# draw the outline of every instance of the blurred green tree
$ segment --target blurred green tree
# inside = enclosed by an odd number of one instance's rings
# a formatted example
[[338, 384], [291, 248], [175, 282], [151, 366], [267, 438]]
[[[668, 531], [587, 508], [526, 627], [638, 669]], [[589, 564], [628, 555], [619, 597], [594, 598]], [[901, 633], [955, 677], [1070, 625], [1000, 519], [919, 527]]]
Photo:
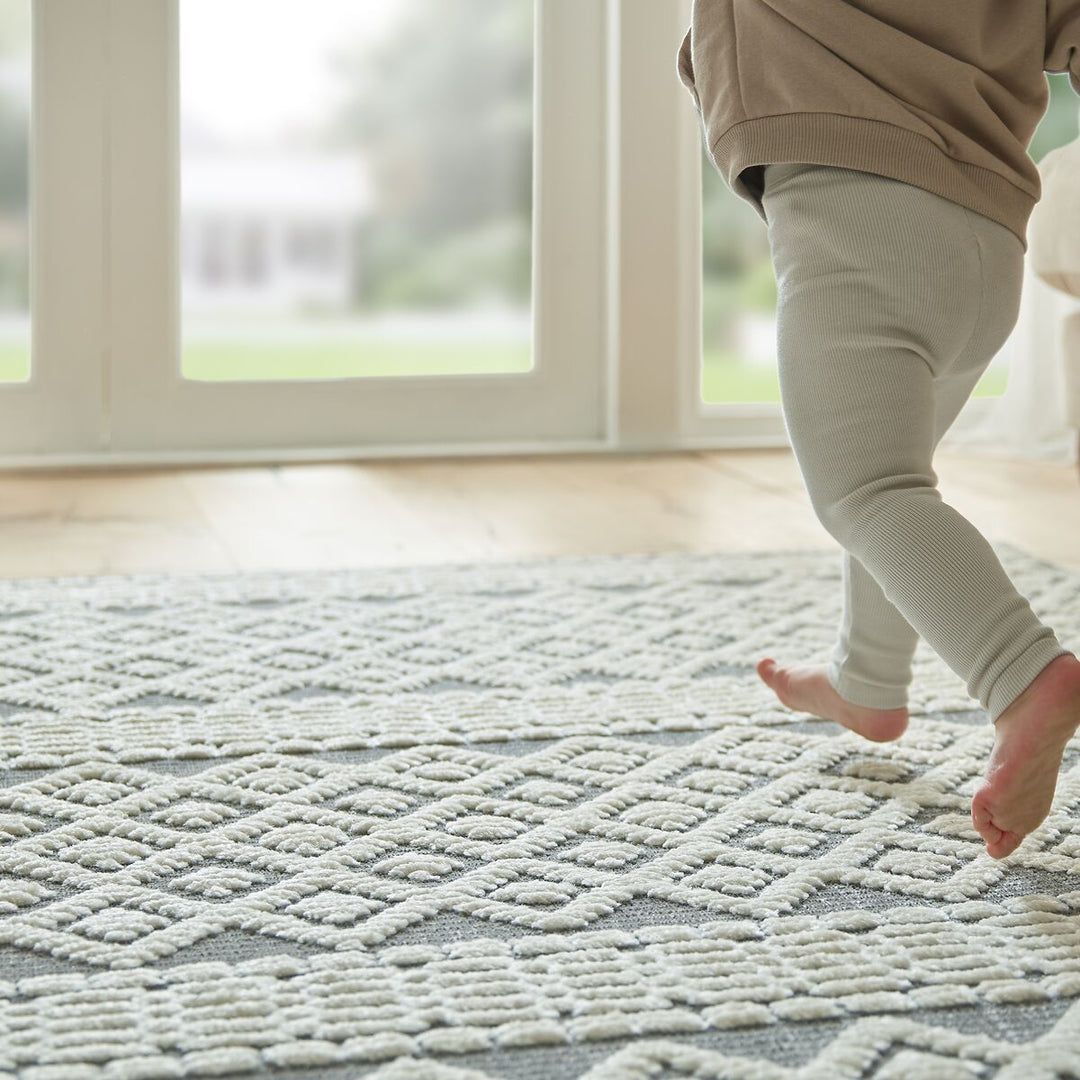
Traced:
[[359, 232], [363, 268], [363, 294], [354, 297], [360, 306], [447, 305], [497, 294], [509, 304], [529, 303], [531, 291], [531, 255], [534, 49], [534, 0], [408, 0], [404, 14], [384, 41], [350, 41], [331, 58], [332, 69], [342, 82], [345, 97], [323, 134], [324, 143], [361, 150], [373, 176], [378, 210]]

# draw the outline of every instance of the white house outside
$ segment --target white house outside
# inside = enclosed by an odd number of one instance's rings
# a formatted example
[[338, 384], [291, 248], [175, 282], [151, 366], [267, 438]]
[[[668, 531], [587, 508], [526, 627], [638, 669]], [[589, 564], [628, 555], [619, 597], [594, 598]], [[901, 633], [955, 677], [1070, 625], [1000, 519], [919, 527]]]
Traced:
[[184, 311], [211, 313], [230, 311], [287, 315], [311, 308], [341, 313], [349, 308], [362, 279], [354, 238], [359, 224], [373, 211], [370, 180], [362, 158], [354, 153], [219, 147], [190, 134], [186, 126], [181, 158], [181, 275]]

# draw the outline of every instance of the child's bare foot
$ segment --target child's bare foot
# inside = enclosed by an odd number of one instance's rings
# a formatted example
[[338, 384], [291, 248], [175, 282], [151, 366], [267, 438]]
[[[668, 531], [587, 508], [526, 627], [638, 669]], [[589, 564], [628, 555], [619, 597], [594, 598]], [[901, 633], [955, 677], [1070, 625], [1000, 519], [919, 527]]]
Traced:
[[1004, 858], [1019, 846], [1024, 837], [1040, 825], [1050, 811], [1065, 747], [1080, 724], [1080, 659], [1065, 654], [1053, 660], [996, 720], [994, 745], [988, 762], [985, 780], [973, 797], [971, 808], [973, 825], [986, 842], [988, 855], [996, 859]]
[[892, 741], [900, 737], [908, 726], [908, 710], [904, 708], [888, 710], [878, 710], [853, 704], [840, 697], [827, 678], [828, 665], [795, 665], [781, 668], [772, 658], [765, 658], [756, 665], [759, 676], [773, 690], [784, 705], [792, 709], [835, 721], [870, 740], [878, 742]]

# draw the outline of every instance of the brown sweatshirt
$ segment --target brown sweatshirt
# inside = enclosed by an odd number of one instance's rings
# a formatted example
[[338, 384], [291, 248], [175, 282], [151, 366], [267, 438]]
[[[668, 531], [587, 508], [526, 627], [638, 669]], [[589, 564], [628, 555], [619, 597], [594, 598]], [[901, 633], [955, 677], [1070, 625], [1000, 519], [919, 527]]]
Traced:
[[918, 186], [994, 219], [1016, 233], [1027, 251], [1027, 222], [1042, 193], [1039, 170], [1026, 150], [1050, 100], [1045, 72], [1068, 72], [1072, 86], [1080, 95], [1080, 0], [694, 0], [691, 25], [678, 51], [678, 76], [694, 98], [709, 156], [726, 184], [768, 221], [760, 201], [764, 163], [801, 162], [834, 165], [881, 174]]

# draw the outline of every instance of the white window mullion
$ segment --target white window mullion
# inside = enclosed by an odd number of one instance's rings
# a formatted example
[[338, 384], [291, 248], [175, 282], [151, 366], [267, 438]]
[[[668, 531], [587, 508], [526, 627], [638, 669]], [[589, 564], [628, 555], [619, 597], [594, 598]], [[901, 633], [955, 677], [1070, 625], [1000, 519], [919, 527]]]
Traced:
[[105, 359], [108, 345], [104, 323], [104, 210], [103, 142], [107, 48], [103, 16], [105, 0], [33, 0], [30, 150], [30, 380], [0, 383], [0, 466], [49, 464], [99, 450], [107, 437], [103, 423]]
[[610, 0], [612, 72], [609, 122], [612, 128], [610, 204], [613, 307], [611, 445], [622, 450], [671, 448], [678, 440], [679, 367], [676, 361], [680, 328], [680, 291], [686, 275], [677, 222], [680, 209], [678, 186], [679, 134], [686, 110], [685, 91], [677, 79], [675, 63], [680, 34], [675, 6], [648, 0]]
[[617, 29], [611, 40], [615, 66], [612, 120], [616, 135], [611, 148], [619, 179], [613, 194], [613, 278], [617, 296], [611, 378], [617, 387], [612, 404], [613, 445], [621, 449], [664, 449], [787, 444], [782, 418], [775, 403], [714, 405], [702, 400], [702, 128], [692, 101], [677, 72], [677, 52], [691, 20], [691, 0], [659, 5], [653, 0], [609, 0]]
[[[679, 413], [680, 445], [690, 448], [786, 447], [790, 445], [778, 402], [742, 402], [723, 404], [704, 401], [702, 394], [702, 309], [703, 233], [702, 202], [704, 170], [715, 168], [703, 154], [705, 134], [686, 88], [675, 78], [682, 101], [677, 125], [679, 141], [676, 200], [681, 208], [677, 225], [680, 272], [684, 275], [680, 289], [683, 303], [678, 352], [680, 370]], [[678, 21], [677, 33], [679, 44], [691, 24], [692, 0], [679, 0], [668, 9]]]

